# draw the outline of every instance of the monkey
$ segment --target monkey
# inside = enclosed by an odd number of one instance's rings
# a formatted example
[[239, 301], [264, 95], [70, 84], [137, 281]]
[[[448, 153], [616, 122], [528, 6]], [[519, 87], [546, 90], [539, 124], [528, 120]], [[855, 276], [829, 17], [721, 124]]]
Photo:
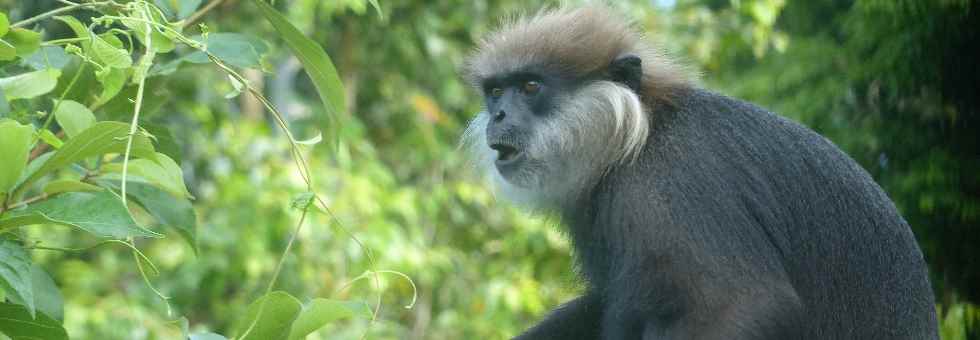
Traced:
[[460, 143], [492, 185], [496, 194], [533, 213], [555, 216], [570, 241], [577, 272], [586, 288], [582, 295], [560, 306], [516, 339], [939, 339], [934, 301], [925, 261], [911, 230], [890, 199], [865, 170], [830, 141], [802, 125], [750, 103], [701, 88], [689, 69], [659, 50], [635, 25], [604, 5], [554, 8], [508, 21], [482, 39], [461, 66], [461, 74], [483, 95], [484, 109], [468, 124]]

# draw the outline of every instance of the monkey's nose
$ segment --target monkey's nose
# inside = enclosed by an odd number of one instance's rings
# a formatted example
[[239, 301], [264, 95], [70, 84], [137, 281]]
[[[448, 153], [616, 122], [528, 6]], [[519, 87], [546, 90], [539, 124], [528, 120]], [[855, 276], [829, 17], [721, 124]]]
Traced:
[[492, 116], [495, 122], [499, 122], [505, 118], [506, 114], [504, 110], [500, 110]]

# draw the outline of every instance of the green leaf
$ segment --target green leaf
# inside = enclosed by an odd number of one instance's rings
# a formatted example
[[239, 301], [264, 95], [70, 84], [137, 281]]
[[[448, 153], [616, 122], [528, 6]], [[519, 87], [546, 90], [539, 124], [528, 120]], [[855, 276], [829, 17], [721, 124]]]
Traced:
[[132, 59], [128, 51], [122, 48], [114, 46], [110, 41], [114, 35], [107, 35], [106, 37], [100, 36], [95, 36], [91, 43], [91, 48], [94, 55], [107, 66], [115, 68], [130, 68], [133, 64]]
[[60, 70], [54, 69], [45, 69], [21, 74], [14, 76], [4, 78], [0, 78], [0, 87], [8, 100], [32, 98], [48, 93], [56, 86], [57, 81], [61, 74]]
[[21, 28], [13, 28], [3, 39], [13, 45], [16, 49], [16, 55], [22, 57], [28, 56], [35, 52], [39, 49], [41, 40], [41, 34], [33, 31]]
[[[224, 62], [236, 67], [249, 68], [261, 68], [261, 58], [269, 51], [268, 45], [263, 41], [255, 37], [247, 35], [235, 33], [209, 33], [206, 38], [200, 35], [190, 38], [204, 44], [207, 51]], [[204, 52], [198, 51], [184, 57], [183, 60], [193, 63], [209, 63], [211, 62]]]
[[[31, 267], [31, 280], [34, 299], [33, 304], [37, 310], [45, 315], [57, 320], [63, 320], [63, 298], [58, 288], [51, 277], [38, 265], [34, 264]], [[27, 305], [17, 295], [11, 295], [11, 302], [21, 305]]]
[[61, 193], [68, 192], [102, 191], [103, 189], [98, 186], [72, 179], [59, 179], [46, 183], [42, 191], [45, 194], [51, 196]]
[[0, 61], [7, 61], [15, 59], [17, 56], [17, 52], [16, 48], [13, 44], [6, 41], [0, 38]]
[[[250, 326], [255, 322], [248, 334], [238, 340], [287, 340], [292, 324], [299, 314], [302, 308], [301, 303], [286, 292], [276, 291], [260, 298], [250, 304], [246, 311], [244, 318], [238, 320], [235, 334], [241, 337]], [[261, 307], [261, 315], [258, 314]]]
[[355, 317], [370, 319], [372, 315], [370, 307], [362, 302], [346, 301], [317, 298], [306, 304], [300, 314], [293, 323], [288, 340], [301, 340], [311, 333], [332, 322], [343, 319]]
[[59, 149], [65, 143], [50, 131], [51, 130], [43, 129], [37, 131], [37, 136], [46, 143], [50, 145], [55, 149]]
[[62, 69], [68, 64], [72, 57], [66, 53], [62, 47], [58, 46], [42, 46], [40, 49], [23, 59], [24, 64], [35, 70], [41, 70], [49, 68]]
[[32, 317], [35, 315], [34, 294], [31, 269], [32, 263], [26, 251], [19, 245], [11, 241], [4, 239], [0, 239], [0, 288], [2, 288], [8, 293], [22, 301], [27, 310]]
[[[197, 234], [197, 221], [195, 212], [190, 202], [186, 199], [174, 196], [147, 183], [131, 180], [127, 180], [127, 195], [142, 207], [162, 225], [175, 229], [197, 255], [198, 251]], [[116, 190], [119, 189], [119, 181], [99, 180], [98, 185]]]
[[176, 139], [170, 129], [166, 126], [162, 124], [144, 123], [140, 126], [148, 132], [152, 136], [152, 140], [157, 151], [168, 156], [179, 163], [183, 156], [181, 148], [177, 143]]
[[[122, 19], [121, 22], [134, 31], [134, 36], [145, 46], [147, 45], [145, 40], [146, 36], [147, 25], [142, 19], [142, 8], [131, 13], [131, 17], [140, 18], [140, 20]], [[151, 27], [150, 36], [152, 48], [159, 53], [166, 53], [172, 51], [175, 47], [174, 41], [170, 37]], [[162, 25], [168, 25], [165, 19], [161, 18], [158, 12], [151, 10], [148, 14], [153, 22]], [[178, 31], [180, 27], [170, 27]]]
[[95, 73], [97, 79], [102, 86], [102, 91], [94, 105], [96, 106], [100, 106], [112, 99], [123, 89], [127, 78], [127, 69], [111, 68], [106, 68]]
[[12, 120], [6, 119], [0, 119], [0, 154], [3, 158], [3, 162], [4, 166], [0, 167], [0, 191], [5, 193], [12, 189], [17, 182], [26, 166], [31, 146], [34, 129], [31, 125], [22, 125]]
[[71, 100], [63, 100], [57, 106], [57, 111], [54, 112], [56, 120], [65, 132], [67, 138], [72, 138], [96, 123], [96, 116], [84, 105]]
[[382, 9], [377, 0], [367, 0], [370, 4], [375, 10], [380, 20], [384, 20], [384, 15]]
[[[330, 58], [318, 44], [305, 36], [282, 15], [271, 6], [262, 0], [254, 0], [260, 11], [273, 26], [284, 40], [304, 67], [306, 71], [316, 88], [327, 114], [323, 123], [327, 127], [320, 130], [335, 132], [337, 127], [335, 123], [339, 114], [346, 112], [345, 91], [340, 78]], [[328, 133], [333, 140], [337, 137], [337, 133]]]
[[89, 38], [91, 35], [91, 33], [86, 26], [77, 19], [73, 17], [69, 16], [55, 16], [54, 18], [65, 23], [71, 29], [75, 32], [77, 37], [82, 38]]
[[[128, 173], [142, 178], [168, 192], [173, 195], [180, 197], [192, 197], [184, 184], [182, 171], [179, 165], [165, 154], [157, 153], [154, 161], [149, 159], [135, 159], [130, 161], [128, 165]], [[122, 172], [122, 163], [115, 163], [102, 166], [104, 171], [115, 172]]]
[[43, 314], [39, 314], [35, 317], [26, 309], [22, 306], [3, 302], [0, 306], [0, 332], [7, 336], [12, 340], [54, 340], [69, 339], [67, 333], [60, 323]]
[[[108, 153], [124, 153], [126, 146], [129, 127], [126, 123], [107, 121], [94, 123], [95, 124], [69, 140], [33, 173], [22, 182], [21, 186], [28, 186], [42, 176], [50, 172], [87, 158]], [[133, 143], [131, 153], [134, 157], [154, 158], [156, 154], [150, 141], [146, 136], [138, 133], [133, 136]]]
[[4, 36], [8, 33], [9, 29], [9, 20], [5, 13], [1, 12], [0, 13], [0, 37]]
[[104, 190], [96, 192], [68, 192], [40, 202], [28, 205], [26, 208], [8, 211], [0, 221], [0, 230], [18, 226], [50, 223], [79, 228], [98, 237], [116, 238], [137, 237], [161, 237], [162, 235], [146, 229], [135, 222], [119, 196], [108, 190]]

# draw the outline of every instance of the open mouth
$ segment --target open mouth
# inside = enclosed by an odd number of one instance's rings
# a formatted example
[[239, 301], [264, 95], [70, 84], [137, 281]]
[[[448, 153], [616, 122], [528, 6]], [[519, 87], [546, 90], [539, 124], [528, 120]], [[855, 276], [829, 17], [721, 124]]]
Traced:
[[498, 152], [498, 156], [496, 162], [499, 164], [510, 163], [517, 159], [522, 152], [515, 147], [510, 145], [499, 143], [490, 144], [490, 148]]

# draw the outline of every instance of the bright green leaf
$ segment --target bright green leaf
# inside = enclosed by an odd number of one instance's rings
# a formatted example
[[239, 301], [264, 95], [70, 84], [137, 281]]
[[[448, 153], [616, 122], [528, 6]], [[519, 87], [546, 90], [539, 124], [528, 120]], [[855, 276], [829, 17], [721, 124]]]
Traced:
[[[180, 197], [191, 197], [184, 184], [182, 170], [178, 164], [165, 154], [157, 153], [155, 157], [156, 161], [148, 159], [137, 159], [131, 160], [128, 164], [128, 175], [133, 175], [138, 176], [157, 186], [173, 195]], [[104, 171], [121, 173], [122, 169], [122, 163], [107, 164], [103, 168]]]
[[17, 182], [26, 166], [31, 146], [34, 129], [31, 125], [22, 125], [12, 120], [2, 119], [0, 122], [0, 155], [2, 155], [4, 166], [0, 168], [0, 192], [8, 192]]
[[127, 70], [118, 68], [108, 68], [100, 71], [96, 72], [96, 78], [102, 86], [102, 91], [94, 105], [99, 106], [114, 98], [123, 88], [125, 84], [127, 76]]
[[34, 293], [31, 269], [32, 263], [29, 256], [21, 246], [11, 241], [0, 238], [0, 288], [2, 288], [13, 297], [15, 296], [22, 302], [31, 316], [35, 316]]
[[[302, 64], [316, 88], [327, 113], [324, 131], [337, 131], [334, 123], [339, 115], [346, 112], [345, 91], [340, 78], [330, 58], [318, 44], [305, 36], [282, 15], [271, 6], [262, 0], [254, 0], [260, 11], [273, 26], [284, 40]], [[336, 133], [329, 133], [329, 137], [336, 138]]]
[[[292, 324], [299, 314], [302, 308], [301, 303], [286, 292], [276, 291], [260, 298], [250, 304], [246, 311], [244, 318], [238, 320], [235, 334], [239, 336], [241, 340], [287, 340]], [[246, 336], [242, 336], [250, 326], [251, 329]], [[259, 308], [263, 309], [259, 316]]]
[[[33, 304], [37, 310], [45, 315], [57, 320], [63, 320], [63, 298], [60, 291], [52, 279], [40, 266], [33, 264], [31, 267], [31, 280], [34, 299]], [[11, 295], [11, 302], [21, 305], [27, 305], [16, 295]]]
[[1, 12], [0, 13], [0, 37], [2, 37], [6, 35], [9, 30], [9, 20], [5, 13]]
[[115, 68], [129, 68], [134, 64], [128, 51], [122, 48], [114, 46], [110, 41], [114, 35], [107, 35], [105, 36], [95, 36], [91, 44], [91, 48], [95, 56], [107, 66]]
[[300, 314], [293, 323], [288, 340], [301, 340], [311, 333], [332, 322], [343, 319], [355, 317], [370, 319], [372, 315], [370, 307], [362, 302], [333, 300], [318, 298], [306, 304]]
[[79, 103], [71, 100], [63, 100], [57, 106], [57, 111], [54, 112], [55, 118], [64, 131], [68, 138], [72, 138], [95, 124], [96, 118], [92, 111], [88, 109], [85, 105]]
[[[169, 37], [158, 30], [150, 27], [150, 44], [157, 53], [166, 53], [172, 51], [175, 47], [174, 41]], [[139, 20], [126, 19], [120, 20], [123, 24], [133, 30], [134, 36], [145, 46], [147, 45], [145, 40], [147, 31], [147, 24], [143, 19], [141, 14], [142, 10], [136, 10], [130, 17], [141, 19]], [[150, 10], [149, 15], [155, 23], [162, 25], [168, 25], [165, 19], [160, 17], [158, 12]], [[172, 28], [178, 29], [176, 26]]]
[[[197, 238], [197, 225], [196, 214], [191, 204], [187, 199], [174, 196], [147, 183], [131, 180], [127, 180], [127, 195], [142, 207], [162, 225], [175, 229], [178, 233], [188, 244], [196, 254], [198, 253]], [[99, 180], [99, 185], [116, 190], [119, 189], [119, 181]]]
[[135, 222], [119, 196], [108, 190], [103, 190], [96, 192], [72, 192], [64, 193], [40, 202], [28, 205], [26, 208], [8, 211], [0, 221], [0, 230], [18, 226], [50, 223], [79, 228], [98, 237], [116, 238], [137, 237], [161, 237], [162, 235], [146, 229]]
[[0, 87], [8, 100], [31, 98], [39, 96], [47, 93], [54, 89], [61, 74], [60, 70], [54, 69], [45, 69], [21, 74], [14, 76], [4, 78], [0, 78]]
[[0, 61], [7, 61], [15, 59], [17, 56], [17, 52], [16, 48], [13, 44], [6, 41], [0, 38]]
[[16, 49], [16, 55], [22, 57], [28, 56], [35, 52], [39, 49], [41, 40], [41, 34], [33, 31], [21, 28], [15, 28], [10, 30], [10, 31], [3, 39], [13, 45]]
[[7, 336], [12, 340], [56, 340], [69, 339], [66, 332], [59, 322], [43, 314], [39, 314], [35, 317], [26, 309], [20, 305], [5, 303], [0, 304], [0, 332]]
[[58, 179], [45, 184], [42, 190], [46, 195], [54, 195], [65, 192], [101, 191], [103, 189], [98, 186], [72, 179]]
[[51, 130], [43, 129], [37, 131], [37, 135], [41, 140], [50, 145], [55, 149], [59, 149], [62, 145], [63, 147], [64, 142], [50, 131]]
[[[95, 124], [69, 140], [33, 173], [22, 182], [21, 186], [27, 186], [42, 176], [52, 171], [66, 166], [89, 157], [110, 153], [124, 153], [126, 146], [129, 127], [127, 123], [104, 121]], [[134, 135], [131, 153], [134, 157], [153, 158], [156, 154], [149, 139], [141, 134]]]

